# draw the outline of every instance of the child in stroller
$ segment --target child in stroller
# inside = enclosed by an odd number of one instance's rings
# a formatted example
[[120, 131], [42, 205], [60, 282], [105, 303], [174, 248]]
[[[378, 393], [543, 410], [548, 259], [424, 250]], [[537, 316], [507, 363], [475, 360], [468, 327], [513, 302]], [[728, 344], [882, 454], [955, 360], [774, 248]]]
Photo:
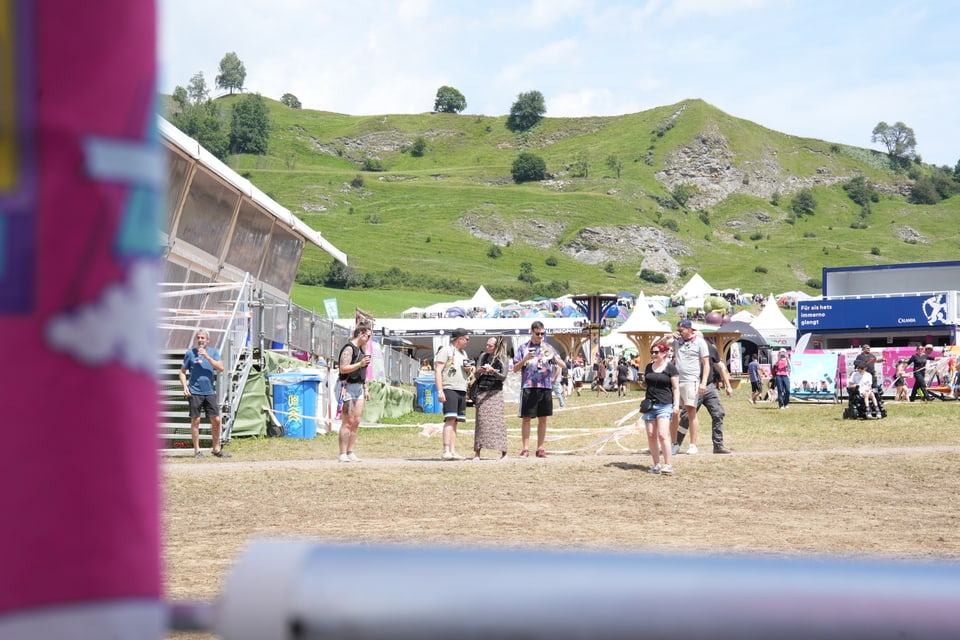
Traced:
[[847, 385], [848, 399], [848, 405], [843, 414], [843, 419], [874, 418], [886, 418], [886, 412], [880, 396], [875, 393], [873, 386], [873, 376], [862, 366], [858, 366], [855, 373], [851, 377]]

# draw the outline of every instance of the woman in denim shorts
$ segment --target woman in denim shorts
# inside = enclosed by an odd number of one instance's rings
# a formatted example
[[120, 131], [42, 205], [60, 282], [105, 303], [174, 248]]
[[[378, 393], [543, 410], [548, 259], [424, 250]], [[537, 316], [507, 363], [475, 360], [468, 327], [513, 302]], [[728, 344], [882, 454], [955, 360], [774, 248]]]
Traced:
[[652, 408], [641, 415], [645, 425], [649, 448], [653, 459], [653, 466], [649, 469], [650, 473], [669, 475], [673, 473], [671, 458], [670, 424], [673, 413], [679, 413], [679, 371], [668, 359], [670, 347], [664, 343], [654, 344], [651, 350], [652, 361], [646, 365], [644, 377], [647, 398], [652, 404]]

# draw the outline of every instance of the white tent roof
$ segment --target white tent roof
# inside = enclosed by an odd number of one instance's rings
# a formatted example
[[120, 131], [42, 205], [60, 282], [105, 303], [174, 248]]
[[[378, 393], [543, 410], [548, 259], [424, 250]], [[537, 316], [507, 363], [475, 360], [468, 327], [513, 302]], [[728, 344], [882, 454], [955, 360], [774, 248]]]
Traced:
[[767, 329], [787, 329], [794, 330], [795, 328], [792, 322], [786, 318], [780, 309], [775, 298], [771, 295], [768, 299], [765, 305], [757, 317], [749, 324], [758, 330]]
[[660, 321], [655, 318], [647, 303], [646, 299], [642, 291], [634, 306], [631, 315], [613, 333], [652, 332], [663, 333], [664, 329]]
[[696, 272], [685, 285], [680, 290], [677, 294], [685, 299], [690, 298], [702, 298], [709, 294], [718, 293], [718, 291], [710, 285]]
[[480, 286], [472, 298], [467, 302], [468, 308], [482, 308], [489, 311], [499, 306], [492, 296], [488, 292], [482, 284]]
[[751, 324], [767, 341], [771, 346], [778, 346], [793, 347], [796, 339], [796, 329], [793, 323], [785, 317], [780, 309], [774, 296], [770, 294], [763, 309]]

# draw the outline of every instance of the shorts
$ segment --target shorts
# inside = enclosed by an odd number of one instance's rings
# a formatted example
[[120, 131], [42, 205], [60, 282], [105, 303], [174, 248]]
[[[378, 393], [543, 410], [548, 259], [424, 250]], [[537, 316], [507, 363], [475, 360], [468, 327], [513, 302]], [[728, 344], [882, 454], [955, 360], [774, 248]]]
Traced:
[[365, 398], [363, 383], [343, 383], [341, 389], [341, 400], [342, 404], [341, 415], [347, 415], [359, 417], [363, 409], [363, 401]]
[[583, 386], [583, 382], [582, 380], [578, 380], [573, 383], [575, 389], [581, 389]]
[[663, 404], [655, 403], [652, 410], [642, 415], [642, 419], [646, 422], [652, 422], [658, 419], [671, 419], [673, 412], [673, 404]]
[[365, 398], [363, 387], [363, 383], [346, 383], [343, 385], [342, 398], [343, 402], [362, 400]]
[[681, 381], [679, 384], [680, 405], [685, 407], [690, 406], [697, 406], [698, 393], [700, 382], [698, 381], [686, 382]]
[[751, 388], [752, 392], [756, 392], [758, 393], [763, 391], [763, 386], [762, 381], [751, 381]]
[[208, 418], [219, 417], [220, 413], [217, 403], [217, 399], [216, 395], [191, 395], [189, 398], [189, 415], [192, 419], [204, 415]]
[[553, 411], [552, 390], [541, 388], [524, 388], [522, 391], [519, 416], [523, 418], [535, 418], [552, 416]]
[[451, 418], [455, 418], [459, 422], [466, 422], [466, 391], [451, 389], [444, 389], [443, 415], [444, 421]]

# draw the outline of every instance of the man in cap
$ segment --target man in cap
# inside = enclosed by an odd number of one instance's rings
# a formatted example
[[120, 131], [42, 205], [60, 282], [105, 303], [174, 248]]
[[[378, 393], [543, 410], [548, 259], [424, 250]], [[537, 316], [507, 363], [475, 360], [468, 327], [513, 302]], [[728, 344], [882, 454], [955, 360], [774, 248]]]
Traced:
[[[673, 334], [672, 345], [675, 355], [676, 365], [679, 372], [680, 402], [684, 406], [688, 422], [690, 442], [686, 453], [692, 455], [699, 453], [696, 443], [699, 429], [699, 423], [697, 412], [702, 397], [707, 391], [711, 371], [709, 347], [703, 337], [694, 329], [691, 321], [686, 317], [678, 322], [677, 332]], [[678, 453], [680, 442], [674, 438], [674, 448]]]
[[442, 461], [464, 460], [455, 450], [458, 422], [466, 422], [466, 396], [469, 378], [474, 368], [473, 362], [469, 361], [465, 349], [469, 341], [469, 334], [466, 329], [458, 328], [451, 333], [450, 343], [441, 348], [437, 353], [434, 365], [434, 373], [438, 399], [442, 405], [443, 417], [443, 446]]
[[[720, 356], [717, 347], [712, 343], [708, 342], [710, 365], [710, 371], [707, 388], [703, 393], [698, 395], [696, 407], [697, 412], [701, 405], [705, 406], [711, 418], [711, 432], [714, 454], [730, 454], [731, 450], [724, 445], [723, 423], [725, 416], [725, 411], [721, 403], [718, 389], [722, 384], [728, 397], [732, 396], [732, 387], [727, 369], [723, 360]], [[675, 441], [678, 449], [689, 429], [689, 414], [685, 412], [679, 416], [679, 423]]]

